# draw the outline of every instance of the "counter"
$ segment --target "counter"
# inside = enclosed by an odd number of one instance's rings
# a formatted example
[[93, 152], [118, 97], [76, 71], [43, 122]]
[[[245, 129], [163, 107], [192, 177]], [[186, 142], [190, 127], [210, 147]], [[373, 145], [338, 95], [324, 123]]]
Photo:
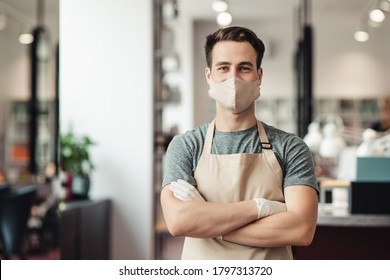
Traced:
[[390, 227], [390, 215], [368, 214], [351, 214], [345, 209], [335, 209], [330, 205], [319, 203], [319, 210], [317, 224], [319, 226], [349, 227]]
[[390, 259], [390, 215], [356, 214], [349, 214], [347, 208], [338, 209], [326, 204], [320, 203], [316, 231], [312, 244], [306, 247], [293, 247], [294, 259], [336, 260], [347, 259], [353, 260], [384, 259]]

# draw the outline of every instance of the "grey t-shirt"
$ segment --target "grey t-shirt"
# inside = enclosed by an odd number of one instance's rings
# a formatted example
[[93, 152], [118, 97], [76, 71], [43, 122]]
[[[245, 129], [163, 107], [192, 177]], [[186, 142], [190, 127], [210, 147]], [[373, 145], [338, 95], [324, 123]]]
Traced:
[[[293, 134], [285, 132], [274, 127], [263, 123], [269, 141], [283, 171], [283, 188], [293, 185], [306, 185], [314, 188], [319, 194], [319, 189], [314, 169], [314, 165], [311, 153], [309, 149], [302, 139]], [[194, 173], [201, 155], [206, 134], [210, 123], [206, 123], [183, 134], [175, 136], [169, 144], [164, 160], [164, 176], [162, 184], [163, 187], [168, 184], [179, 179], [182, 179], [196, 186], [196, 181], [194, 177]], [[258, 133], [257, 125], [243, 131], [231, 132], [224, 132], [215, 130], [212, 146], [212, 154], [258, 153], [262, 150]]]

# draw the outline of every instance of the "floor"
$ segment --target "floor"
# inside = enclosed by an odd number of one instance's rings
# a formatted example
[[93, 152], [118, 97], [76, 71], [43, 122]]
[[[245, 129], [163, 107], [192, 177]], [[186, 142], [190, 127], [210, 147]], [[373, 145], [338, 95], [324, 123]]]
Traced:
[[[46, 251], [37, 252], [39, 251], [33, 252], [28, 252], [27, 256], [27, 260], [59, 260], [60, 258], [60, 252], [58, 248], [54, 248]], [[13, 260], [18, 260], [20, 259], [18, 255], [14, 254], [12, 257]], [[0, 259], [3, 260], [4, 258], [0, 251]]]
[[[162, 260], [178, 260], [181, 258], [181, 254], [184, 238], [177, 237], [173, 237], [169, 235], [164, 235], [161, 239], [161, 244], [160, 251], [155, 258]], [[29, 250], [27, 253], [27, 260], [60, 260], [61, 256], [60, 251], [58, 247], [53, 247], [55, 248], [51, 248], [43, 250]], [[13, 255], [12, 259], [19, 259], [18, 255]], [[1, 247], [0, 249], [0, 259], [5, 259], [1, 253]]]
[[60, 252], [58, 248], [54, 249], [52, 249], [45, 252], [40, 252], [30, 253], [27, 258], [30, 260], [59, 260], [60, 258]]

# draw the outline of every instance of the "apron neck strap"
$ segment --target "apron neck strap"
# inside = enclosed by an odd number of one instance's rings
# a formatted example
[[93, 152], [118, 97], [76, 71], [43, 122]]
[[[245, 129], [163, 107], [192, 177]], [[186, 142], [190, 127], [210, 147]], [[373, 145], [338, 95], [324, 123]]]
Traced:
[[211, 154], [212, 141], [213, 139], [215, 127], [215, 118], [210, 124], [207, 131], [205, 140], [202, 154]]
[[266, 157], [269, 164], [279, 182], [282, 184], [283, 180], [283, 173], [278, 160], [277, 159], [275, 154], [272, 149], [273, 147], [271, 143], [269, 141], [263, 125], [261, 121], [258, 120], [257, 123], [260, 141], [261, 142], [262, 152]]

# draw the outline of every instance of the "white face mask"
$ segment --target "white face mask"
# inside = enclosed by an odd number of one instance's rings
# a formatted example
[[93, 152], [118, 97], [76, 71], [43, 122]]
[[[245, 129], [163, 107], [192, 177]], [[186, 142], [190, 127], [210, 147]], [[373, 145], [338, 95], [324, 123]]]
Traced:
[[231, 77], [220, 83], [214, 82], [211, 78], [208, 85], [210, 85], [209, 96], [219, 102], [221, 106], [227, 109], [236, 114], [240, 113], [247, 109], [260, 95], [260, 79], [252, 82], [248, 82], [236, 77]]

